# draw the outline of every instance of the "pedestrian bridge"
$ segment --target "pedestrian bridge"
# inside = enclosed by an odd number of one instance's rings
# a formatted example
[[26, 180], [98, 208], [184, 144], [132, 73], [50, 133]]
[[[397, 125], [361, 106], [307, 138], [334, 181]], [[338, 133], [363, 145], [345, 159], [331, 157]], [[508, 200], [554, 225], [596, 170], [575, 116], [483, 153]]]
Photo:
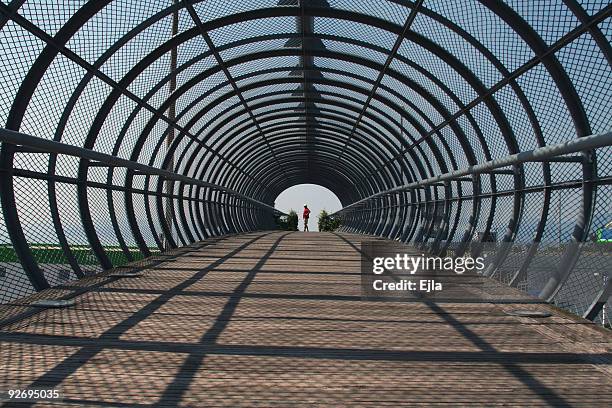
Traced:
[[[54, 1], [12, 0], [0, 4], [0, 390], [54, 388], [63, 400], [23, 400], [22, 405], [66, 404], [76, 406], [353, 405], [612, 405], [609, 357], [612, 254], [612, 4], [598, 0], [502, 1], [368, 0], [141, 0]], [[418, 296], [370, 296], [363, 266], [376, 255], [374, 249], [458, 260], [482, 258], [484, 267], [476, 273], [453, 273], [439, 267], [426, 271], [447, 285], [441, 293]], [[310, 182], [335, 192], [343, 207], [329, 217], [340, 227], [320, 234], [290, 231], [274, 201], [284, 190]]]

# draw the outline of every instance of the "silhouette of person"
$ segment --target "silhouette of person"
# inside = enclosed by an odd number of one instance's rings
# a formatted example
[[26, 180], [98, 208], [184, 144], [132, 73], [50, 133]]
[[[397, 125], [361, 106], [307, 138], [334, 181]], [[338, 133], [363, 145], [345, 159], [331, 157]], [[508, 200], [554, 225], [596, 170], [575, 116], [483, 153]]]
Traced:
[[304, 206], [303, 216], [304, 224], [304, 231], [309, 231], [308, 227], [308, 223], [310, 212], [311, 212], [308, 207], [306, 203]]

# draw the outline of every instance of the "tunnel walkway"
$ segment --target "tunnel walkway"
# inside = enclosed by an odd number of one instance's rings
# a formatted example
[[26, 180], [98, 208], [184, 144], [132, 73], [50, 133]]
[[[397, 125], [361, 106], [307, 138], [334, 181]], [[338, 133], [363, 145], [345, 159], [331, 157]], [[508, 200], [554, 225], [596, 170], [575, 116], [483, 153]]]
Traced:
[[[590, 323], [528, 297], [523, 293], [482, 277], [465, 277], [474, 297], [472, 301], [443, 301], [378, 302], [362, 300], [360, 290], [360, 241], [376, 238], [345, 234], [286, 232], [261, 232], [210, 239], [156, 258], [156, 262], [144, 267], [142, 277], [114, 279], [108, 273], [48, 290], [0, 310], [0, 320], [13, 322], [0, 328], [0, 387], [59, 387], [65, 400], [58, 405], [87, 406], [262, 406], [365, 405], [388, 406], [430, 404], [565, 406], [612, 405], [612, 371], [609, 357], [610, 335]], [[76, 307], [32, 311], [27, 302], [44, 296], [58, 296], [81, 288], [89, 289], [76, 297]], [[554, 316], [544, 319], [516, 317], [503, 313], [516, 307], [551, 311]], [[48, 406], [52, 402], [37, 402], [22, 406]]]

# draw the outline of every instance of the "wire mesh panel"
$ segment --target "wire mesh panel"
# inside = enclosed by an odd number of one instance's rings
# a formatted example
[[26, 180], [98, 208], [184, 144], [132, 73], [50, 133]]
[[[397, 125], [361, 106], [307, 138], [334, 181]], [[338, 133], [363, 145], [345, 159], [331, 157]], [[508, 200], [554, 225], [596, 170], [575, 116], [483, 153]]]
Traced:
[[612, 253], [610, 244], [598, 242], [600, 231], [605, 228], [612, 215], [612, 186], [606, 185], [597, 187], [597, 196], [592, 223], [589, 232], [588, 240], [582, 246], [579, 258], [567, 282], [555, 298], [556, 304], [580, 315], [585, 313], [600, 289], [606, 285], [612, 270]]
[[[542, 214], [542, 203], [545, 196], [540, 192], [526, 193], [523, 202], [523, 215], [514, 239], [512, 248], [506, 258], [497, 269], [493, 276], [503, 282], [509, 284], [516, 276], [525, 262], [530, 262], [532, 258], [530, 254], [530, 250], [532, 246], [536, 246], [540, 243], [536, 239], [537, 235], [537, 231]], [[523, 281], [524, 277], [518, 277]]]
[[0, 255], [2, 260], [0, 264], [0, 304], [8, 303], [12, 301], [36, 292], [26, 273], [22, 267], [14, 250], [8, 234], [3, 220], [0, 224]]
[[[40, 199], [47, 196], [46, 185], [45, 181], [18, 177], [15, 181], [16, 206], [20, 219], [24, 219], [24, 233], [34, 256], [46, 279], [52, 286], [75, 278], [62, 249], [58, 244], [58, 240], [51, 217], [49, 203]], [[38, 204], [33, 207], [32, 202], [36, 202]]]

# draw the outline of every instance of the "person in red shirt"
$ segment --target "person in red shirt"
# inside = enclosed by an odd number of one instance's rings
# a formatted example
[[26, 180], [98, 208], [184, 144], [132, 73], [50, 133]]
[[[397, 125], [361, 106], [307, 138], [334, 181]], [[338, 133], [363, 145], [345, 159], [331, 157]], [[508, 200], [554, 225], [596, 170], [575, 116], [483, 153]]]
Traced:
[[311, 212], [308, 208], [306, 204], [304, 206], [303, 216], [304, 224], [304, 231], [309, 231], [308, 226], [308, 221], [310, 213]]

